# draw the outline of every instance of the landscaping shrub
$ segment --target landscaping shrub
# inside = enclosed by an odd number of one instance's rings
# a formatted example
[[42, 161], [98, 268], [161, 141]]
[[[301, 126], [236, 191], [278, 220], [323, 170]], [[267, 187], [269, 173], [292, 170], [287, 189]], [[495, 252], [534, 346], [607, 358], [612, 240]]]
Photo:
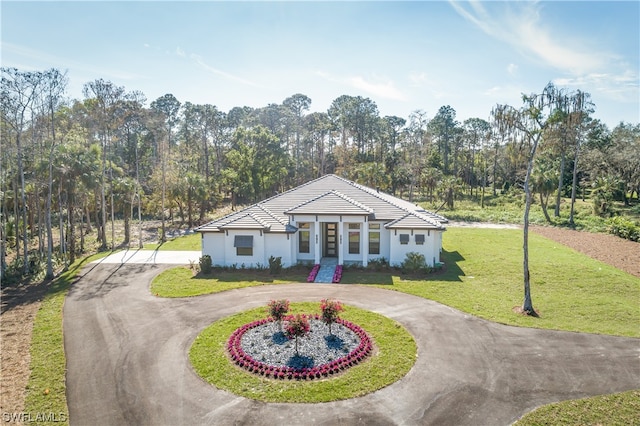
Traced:
[[271, 275], [278, 275], [282, 270], [282, 259], [283, 258], [279, 257], [270, 256], [269, 259], [269, 270]]
[[608, 232], [619, 237], [633, 241], [640, 241], [640, 225], [633, 221], [623, 217], [617, 216], [607, 220], [607, 226]]
[[411, 274], [416, 274], [422, 272], [428, 272], [428, 267], [426, 263], [424, 255], [416, 252], [410, 252], [406, 254], [405, 260], [401, 263], [401, 268], [404, 273]]
[[382, 257], [382, 258], [373, 259], [369, 260], [368, 264], [368, 268], [377, 271], [381, 271], [386, 270], [389, 268], [389, 264], [386, 258]]
[[199, 260], [200, 265], [200, 269], [203, 274], [211, 274], [212, 270], [212, 260], [210, 255], [203, 255]]

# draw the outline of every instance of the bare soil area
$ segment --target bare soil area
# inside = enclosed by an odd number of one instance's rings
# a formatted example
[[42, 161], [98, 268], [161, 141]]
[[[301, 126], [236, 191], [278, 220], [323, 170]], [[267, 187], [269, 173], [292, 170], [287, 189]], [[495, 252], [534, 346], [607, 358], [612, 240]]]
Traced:
[[574, 249], [593, 258], [613, 266], [639, 278], [640, 276], [640, 243], [630, 241], [609, 234], [593, 233], [562, 228], [538, 226], [532, 226], [530, 229], [534, 232], [548, 238]]

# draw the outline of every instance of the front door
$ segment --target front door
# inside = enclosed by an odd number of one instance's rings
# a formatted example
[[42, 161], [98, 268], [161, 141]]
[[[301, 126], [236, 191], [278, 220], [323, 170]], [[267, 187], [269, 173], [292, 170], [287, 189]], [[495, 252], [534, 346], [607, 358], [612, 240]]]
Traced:
[[338, 257], [338, 244], [337, 223], [324, 223], [323, 230], [323, 257]]

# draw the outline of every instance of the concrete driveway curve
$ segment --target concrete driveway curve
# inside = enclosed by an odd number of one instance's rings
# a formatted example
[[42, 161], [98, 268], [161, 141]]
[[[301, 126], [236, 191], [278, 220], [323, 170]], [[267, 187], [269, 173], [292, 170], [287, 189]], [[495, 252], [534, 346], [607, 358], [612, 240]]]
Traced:
[[[168, 265], [93, 264], [85, 269], [81, 278], [71, 288], [64, 307], [64, 337], [67, 360], [67, 396], [71, 425], [106, 424], [137, 425], [332, 425], [336, 424], [397, 425], [506, 425], [538, 406], [552, 402], [640, 388], [640, 339], [512, 327], [485, 321], [432, 301], [394, 291], [355, 285], [299, 284], [254, 287], [192, 298], [176, 299], [156, 298], [149, 293], [149, 281]], [[315, 301], [328, 297], [382, 314], [401, 322], [417, 340], [419, 356], [415, 365], [405, 377], [390, 386], [365, 396], [348, 400], [316, 404], [265, 403], [237, 396], [210, 386], [194, 373], [188, 359], [188, 349], [201, 330], [216, 320], [244, 310], [265, 305], [271, 299], [285, 297], [293, 301]]]

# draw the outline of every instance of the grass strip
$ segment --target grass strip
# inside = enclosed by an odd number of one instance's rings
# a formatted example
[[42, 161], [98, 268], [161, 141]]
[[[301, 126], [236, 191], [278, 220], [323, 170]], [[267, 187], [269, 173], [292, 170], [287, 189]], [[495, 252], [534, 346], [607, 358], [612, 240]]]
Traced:
[[640, 389], [626, 392], [568, 401], [546, 405], [527, 414], [517, 421], [514, 425], [523, 426], [566, 425], [637, 425], [639, 421], [640, 405]]
[[201, 234], [199, 233], [192, 234], [174, 238], [162, 243], [152, 243], [143, 245], [145, 250], [174, 251], [197, 251], [201, 250]]
[[104, 256], [109, 253], [102, 253], [77, 261], [65, 272], [53, 281], [45, 296], [37, 313], [34, 322], [30, 352], [31, 356], [30, 375], [26, 390], [25, 411], [30, 424], [68, 424], [68, 410], [66, 396], [66, 359], [64, 351], [63, 326], [63, 307], [65, 298], [70, 285], [85, 264]]
[[[393, 383], [406, 375], [414, 364], [417, 356], [417, 346], [411, 335], [397, 322], [378, 314], [347, 305], [341, 317], [356, 324], [365, 329], [374, 342], [376, 350], [368, 360], [348, 370], [341, 375], [321, 380], [299, 381], [268, 379], [254, 375], [234, 365], [227, 357], [225, 346], [230, 335], [238, 328], [250, 322], [267, 316], [264, 308], [258, 308], [240, 313], [220, 320], [207, 327], [195, 340], [190, 350], [190, 360], [196, 372], [207, 382], [221, 389], [249, 398], [265, 402], [316, 403], [347, 399], [367, 394]], [[319, 313], [318, 302], [290, 303], [290, 313]]]
[[198, 274], [194, 276], [193, 271], [187, 267], [181, 266], [165, 270], [152, 280], [151, 287], [151, 292], [157, 296], [171, 298], [195, 296], [220, 292], [240, 288], [262, 285], [284, 284], [306, 281], [308, 270], [301, 268], [294, 268], [290, 271], [277, 276], [270, 276], [267, 270], [242, 270], [217, 272], [210, 276]]

